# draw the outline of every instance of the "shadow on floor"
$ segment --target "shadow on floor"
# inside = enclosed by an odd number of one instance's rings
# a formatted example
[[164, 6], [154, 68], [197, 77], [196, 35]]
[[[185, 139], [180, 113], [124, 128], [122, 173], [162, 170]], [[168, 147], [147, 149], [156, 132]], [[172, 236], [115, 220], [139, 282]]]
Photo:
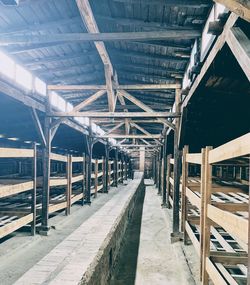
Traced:
[[137, 260], [139, 245], [140, 238], [141, 222], [145, 190], [143, 189], [140, 193], [138, 197], [136, 206], [132, 217], [128, 225], [126, 232], [124, 236], [122, 245], [120, 251], [120, 257], [115, 268], [110, 281], [109, 280], [109, 285], [134, 285], [135, 281], [136, 274]]

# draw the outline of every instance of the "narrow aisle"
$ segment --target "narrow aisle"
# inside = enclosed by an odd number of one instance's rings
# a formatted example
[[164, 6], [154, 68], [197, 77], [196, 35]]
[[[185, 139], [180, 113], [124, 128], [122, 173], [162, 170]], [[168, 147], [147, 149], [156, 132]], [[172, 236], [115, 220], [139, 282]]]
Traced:
[[157, 189], [151, 185], [150, 186], [146, 186], [142, 217], [141, 231], [139, 249], [137, 263], [136, 281], [135, 282], [136, 285], [153, 285], [151, 284], [160, 285], [162, 284], [167, 285], [184, 285], [193, 284], [191, 275], [188, 269], [188, 267], [183, 265], [183, 258], [176, 249], [176, 244], [171, 244], [170, 239], [171, 228], [170, 227], [170, 222], [165, 212], [166, 210], [161, 208], [161, 202], [160, 198], [157, 194]]

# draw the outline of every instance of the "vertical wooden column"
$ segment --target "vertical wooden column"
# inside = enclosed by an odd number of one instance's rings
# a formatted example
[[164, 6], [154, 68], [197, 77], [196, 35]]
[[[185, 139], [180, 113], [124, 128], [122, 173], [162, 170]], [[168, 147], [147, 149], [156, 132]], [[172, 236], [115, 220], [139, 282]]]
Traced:
[[153, 165], [154, 174], [153, 178], [155, 186], [156, 184], [157, 186], [157, 154], [154, 154], [153, 159], [153, 163], [154, 167]]
[[125, 164], [125, 168], [124, 166], [125, 175], [124, 173], [125, 177], [125, 180], [129, 179], [128, 178], [127, 164], [127, 157], [126, 155], [124, 160]]
[[83, 180], [82, 181], [82, 195], [83, 193], [82, 202], [82, 207], [84, 204], [85, 195], [86, 187], [86, 157], [84, 152], [83, 154], [82, 169]]
[[51, 107], [50, 102], [51, 92], [48, 92], [46, 98], [46, 113], [44, 125], [44, 135], [46, 143], [46, 144], [43, 149], [43, 181], [42, 202], [42, 214], [41, 225], [41, 229], [40, 233], [42, 234], [46, 234], [46, 233], [49, 229], [48, 221], [49, 215], [49, 206], [50, 184], [50, 169], [51, 165], [50, 161], [51, 147], [51, 131], [50, 126], [51, 122], [51, 118], [46, 115], [51, 111]]
[[162, 187], [162, 207], [167, 207], [166, 198], [167, 198], [166, 194], [167, 178], [167, 135], [165, 135], [164, 143], [163, 148], [163, 170]]
[[121, 153], [121, 183], [125, 182], [124, 181], [124, 155], [125, 154]]
[[67, 158], [66, 173], [67, 171], [67, 179], [66, 196], [66, 200], [67, 204], [66, 211], [66, 215], [70, 215], [71, 207], [71, 203], [72, 185], [72, 155], [68, 155]]
[[201, 151], [202, 156], [201, 167], [201, 174], [200, 193], [201, 197], [200, 212], [200, 280], [202, 280], [203, 262], [202, 263], [203, 255], [203, 249], [204, 231], [204, 214], [205, 196], [205, 192], [206, 174], [206, 166], [205, 168], [206, 160], [206, 150], [204, 147]]
[[95, 177], [94, 180], [94, 184], [95, 192], [94, 196], [95, 198], [97, 197], [98, 185], [98, 159], [95, 159], [94, 172]]
[[111, 166], [111, 161], [109, 161], [108, 164], [108, 189], [111, 185], [111, 169], [112, 171]]
[[105, 178], [104, 182], [105, 182], [104, 188], [104, 192], [107, 193], [108, 193], [109, 188], [110, 184], [110, 179], [109, 162], [109, 147], [108, 142], [105, 146], [105, 167], [104, 171], [105, 173]]
[[206, 270], [206, 261], [210, 254], [210, 222], [208, 217], [207, 216], [208, 209], [208, 205], [211, 204], [211, 197], [212, 175], [212, 167], [209, 163], [209, 151], [213, 148], [209, 147], [206, 147], [205, 151], [204, 164], [204, 189], [202, 195], [203, 193], [204, 208], [203, 217], [201, 217], [203, 220], [203, 240], [202, 261], [202, 284], [204, 285], [208, 285], [209, 283], [209, 278], [208, 274]]
[[[179, 138], [180, 120], [179, 118], [175, 118], [175, 123], [174, 144], [174, 177], [173, 198], [173, 226], [172, 241], [177, 240], [180, 235], [179, 234], [180, 219], [179, 215], [180, 189], [179, 190], [180, 185], [181, 159], [179, 147], [178, 148]], [[181, 91], [180, 89], [176, 89], [175, 107], [175, 111], [176, 113], [180, 113], [181, 96]]]
[[185, 226], [187, 218], [187, 202], [186, 191], [188, 176], [188, 164], [186, 160], [186, 157], [189, 151], [189, 149], [187, 145], [185, 145], [183, 149], [182, 160], [182, 184], [181, 203], [181, 230], [184, 234], [184, 244], [187, 244], [188, 237], [185, 228]]
[[161, 195], [162, 189], [162, 155], [163, 149], [161, 146], [159, 153], [159, 159], [158, 164], [159, 162], [158, 173], [158, 195]]
[[105, 178], [106, 175], [105, 172], [106, 174], [105, 169], [105, 158], [106, 157], [102, 156], [102, 193], [105, 193], [105, 180], [106, 176]]
[[115, 155], [114, 166], [114, 186], [117, 187], [118, 187], [118, 150], [116, 147], [115, 151]]
[[89, 137], [87, 137], [88, 153], [87, 157], [86, 158], [87, 163], [86, 164], [86, 188], [85, 203], [87, 204], [91, 204], [91, 183], [92, 165], [92, 156], [93, 146], [92, 129], [91, 124], [90, 122], [89, 131]]
[[167, 165], [166, 180], [166, 207], [169, 208], [170, 208], [170, 203], [169, 199], [170, 195], [170, 183], [171, 167], [170, 160], [172, 157], [171, 153], [170, 155], [167, 156]]
[[[248, 263], [247, 280], [248, 280], [247, 283], [248, 281], [247, 285], [250, 285], [250, 201], [248, 201], [249, 205], [249, 211], [248, 215], [249, 213], [248, 220]], [[249, 181], [250, 179], [250, 162], [249, 164]], [[249, 185], [249, 194], [250, 192], [250, 183]]]
[[34, 235], [35, 235], [36, 231], [36, 202], [37, 178], [37, 154], [36, 143], [34, 143], [33, 150], [34, 151], [33, 158], [32, 168], [33, 184], [32, 198], [31, 211], [33, 214], [33, 220], [31, 224], [31, 234]]

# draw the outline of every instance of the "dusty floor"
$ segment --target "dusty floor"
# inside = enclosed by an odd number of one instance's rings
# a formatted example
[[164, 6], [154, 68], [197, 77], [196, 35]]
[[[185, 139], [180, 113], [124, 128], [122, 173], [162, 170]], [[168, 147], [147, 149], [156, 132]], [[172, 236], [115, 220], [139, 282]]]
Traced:
[[[159, 285], [163, 284], [174, 285], [189, 285], [200, 284], [198, 277], [198, 259], [192, 245], [184, 247], [182, 242], [170, 244], [171, 222], [171, 210], [161, 208], [161, 198], [157, 194], [157, 189], [152, 185], [146, 187], [145, 198], [143, 194], [139, 200], [136, 210], [132, 219], [129, 224], [120, 253], [120, 257], [109, 285], [152, 285], [150, 284]], [[153, 184], [150, 180], [145, 182]]]
[[75, 230], [81, 224], [100, 208], [115, 195], [118, 193], [116, 188], [111, 188], [109, 194], [99, 194], [97, 198], [93, 200], [91, 206], [85, 206], [83, 207], [76, 205], [72, 207], [72, 215], [65, 217], [64, 213], [61, 213], [55, 217], [50, 219], [50, 225], [55, 227], [55, 229], [51, 229], [49, 238], [38, 235], [34, 237], [28, 236], [27, 233], [18, 233], [15, 237], [5, 241], [0, 244], [0, 285], [8, 285], [12, 284], [22, 275], [49, 252], [52, 249]]

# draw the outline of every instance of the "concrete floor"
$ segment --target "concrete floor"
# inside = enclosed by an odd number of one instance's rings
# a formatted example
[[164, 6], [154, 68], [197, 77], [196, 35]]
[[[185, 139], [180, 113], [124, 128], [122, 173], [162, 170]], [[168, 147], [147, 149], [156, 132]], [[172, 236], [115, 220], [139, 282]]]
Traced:
[[0, 243], [0, 285], [9, 285], [13, 283], [36, 263], [46, 255], [55, 247], [66, 238], [85, 221], [93, 215], [115, 196], [119, 193], [118, 189], [112, 187], [108, 194], [98, 194], [96, 199], [93, 199], [91, 206], [87, 206], [73, 205], [70, 216], [65, 217], [64, 211], [51, 219], [48, 221], [53, 228], [50, 230], [49, 237], [46, 237], [38, 235], [32, 237], [28, 234], [24, 232], [16, 232], [14, 237], [11, 238]]
[[167, 209], [161, 209], [161, 200], [157, 193], [156, 187], [152, 185], [150, 186], [146, 186], [145, 194], [142, 217], [140, 240], [135, 284], [138, 285], [153, 285], [151, 284], [160, 285], [184, 285], [195, 284], [192, 276], [182, 252], [180, 243], [175, 244], [171, 244], [170, 240], [171, 226], [171, 221], [167, 213]]

